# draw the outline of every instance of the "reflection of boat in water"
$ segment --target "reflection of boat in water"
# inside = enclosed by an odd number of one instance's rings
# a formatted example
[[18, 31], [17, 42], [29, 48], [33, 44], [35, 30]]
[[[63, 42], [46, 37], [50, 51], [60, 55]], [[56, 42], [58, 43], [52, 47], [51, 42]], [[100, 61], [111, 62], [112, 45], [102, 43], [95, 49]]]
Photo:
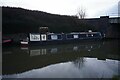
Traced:
[[78, 45], [74, 44], [75, 45], [69, 45], [63, 46], [65, 45], [61, 46], [63, 45], [57, 46], [53, 47], [55, 46], [51, 46], [46, 48], [40, 47], [42, 48], [38, 47], [33, 46], [35, 47], [34, 48], [30, 47], [28, 47], [29, 52], [30, 56], [31, 56], [35, 55], [33, 56], [38, 55], [36, 56], [40, 55], [53, 54], [58, 54], [59, 52], [59, 54], [64, 52], [68, 52], [75, 53], [75, 52], [79, 53], [81, 51], [88, 51], [89, 52], [95, 49], [100, 48], [101, 45], [99, 44], [100, 45], [92, 44], [87, 45], [89, 44], [84, 45], [80, 45], [76, 44]]
[[[112, 51], [107, 51], [107, 53], [106, 53], [103, 51], [105, 46], [109, 44], [106, 44], [102, 42], [96, 42], [98, 43], [92, 42], [94, 43], [87, 43], [73, 44], [61, 45], [41, 46], [43, 47], [39, 46], [31, 46], [25, 47], [19, 48], [21, 47], [16, 48], [16, 47], [12, 49], [11, 50], [10, 48], [11, 52], [10, 54], [4, 54], [7, 53], [3, 49], [3, 75], [6, 74], [11, 74], [18, 73], [26, 71], [33, 69], [40, 68], [53, 64], [61, 63], [63, 62], [74, 61], [79, 58], [82, 57], [82, 58], [87, 57], [97, 58], [100, 59], [104, 60], [108, 59], [119, 60], [119, 59], [116, 54], [108, 53]], [[107, 50], [112, 50], [110, 49], [109, 49]], [[113, 56], [110, 56], [111, 55]]]
[[89, 45], [87, 42], [87, 45], [84, 41], [84, 43], [80, 43], [76, 44], [75, 42], [75, 44], [71, 44], [59, 45], [43, 46], [42, 47], [40, 46], [22, 46], [21, 49], [23, 51], [29, 52], [29, 55], [32, 56], [44, 55], [49, 54], [59, 54], [65, 52], [77, 53], [75, 52], [79, 53], [81, 51], [88, 51], [88, 52], [92, 51], [101, 47], [101, 45], [103, 45], [100, 41], [99, 44], [95, 44], [94, 42], [90, 42]]

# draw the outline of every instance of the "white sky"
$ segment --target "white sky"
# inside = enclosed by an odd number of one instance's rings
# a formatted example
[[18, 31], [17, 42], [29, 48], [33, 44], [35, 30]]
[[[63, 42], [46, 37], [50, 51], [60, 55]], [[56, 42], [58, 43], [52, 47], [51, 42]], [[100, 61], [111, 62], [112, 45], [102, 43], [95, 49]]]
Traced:
[[[0, 6], [5, 6], [20, 7], [27, 9], [36, 10], [42, 11], [55, 14], [66, 15], [75, 15], [77, 12], [78, 8], [79, 8], [83, 7], [86, 11], [87, 15], [87, 17], [99, 17], [101, 15], [99, 12], [104, 11], [102, 14], [107, 15], [111, 15], [111, 13], [113, 14], [117, 14], [115, 10], [115, 12], [108, 12], [110, 13], [104, 12], [107, 11], [113, 6], [116, 5], [118, 6], [118, 3], [120, 0], [0, 0]], [[98, 13], [100, 14], [98, 15], [97, 15]]]

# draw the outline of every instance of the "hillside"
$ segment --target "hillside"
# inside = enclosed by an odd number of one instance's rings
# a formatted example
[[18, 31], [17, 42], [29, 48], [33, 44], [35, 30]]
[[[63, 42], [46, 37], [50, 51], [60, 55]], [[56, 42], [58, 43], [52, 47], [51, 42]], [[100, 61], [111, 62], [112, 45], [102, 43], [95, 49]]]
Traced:
[[50, 27], [49, 28], [50, 32], [65, 32], [80, 31], [84, 31], [92, 28], [90, 28], [90, 27], [84, 24], [80, 23], [78, 18], [73, 16], [67, 16], [52, 14], [40, 11], [36, 11], [28, 10], [20, 8], [10, 7], [2, 7], [2, 22], [3, 20], [2, 24], [3, 34], [20, 33], [24, 33], [37, 32], [39, 31], [39, 27], [44, 26]]

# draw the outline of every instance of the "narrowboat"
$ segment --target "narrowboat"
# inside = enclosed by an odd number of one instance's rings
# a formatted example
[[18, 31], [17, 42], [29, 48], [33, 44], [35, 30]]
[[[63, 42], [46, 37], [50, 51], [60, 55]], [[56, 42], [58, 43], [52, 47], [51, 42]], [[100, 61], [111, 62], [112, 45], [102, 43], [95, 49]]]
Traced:
[[101, 33], [99, 32], [94, 32], [91, 31], [87, 32], [79, 32], [65, 33], [48, 33], [44, 34], [38, 33], [29, 33], [29, 35], [26, 40], [21, 41], [21, 44], [23, 44], [27, 45], [25, 44], [30, 45], [35, 44], [36, 45], [40, 45], [51, 44], [66, 43], [73, 42], [77, 42], [87, 40], [97, 40], [95, 39], [99, 40], [102, 39]]
[[11, 45], [13, 41], [11, 38], [3, 38], [2, 40], [2, 44], [3, 46], [6, 45]]

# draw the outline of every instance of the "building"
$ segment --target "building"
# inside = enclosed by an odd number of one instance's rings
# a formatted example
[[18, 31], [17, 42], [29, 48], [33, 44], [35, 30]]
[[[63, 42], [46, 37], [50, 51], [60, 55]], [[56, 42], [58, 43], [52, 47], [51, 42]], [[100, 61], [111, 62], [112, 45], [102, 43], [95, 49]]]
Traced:
[[102, 37], [103, 36], [107, 38], [119, 38], [120, 34], [119, 35], [120, 31], [120, 17], [117, 17], [109, 18], [109, 16], [102, 16], [99, 18], [85, 19], [80, 19], [80, 23], [82, 23], [86, 24], [90, 26], [93, 26], [94, 27], [102, 33]]

